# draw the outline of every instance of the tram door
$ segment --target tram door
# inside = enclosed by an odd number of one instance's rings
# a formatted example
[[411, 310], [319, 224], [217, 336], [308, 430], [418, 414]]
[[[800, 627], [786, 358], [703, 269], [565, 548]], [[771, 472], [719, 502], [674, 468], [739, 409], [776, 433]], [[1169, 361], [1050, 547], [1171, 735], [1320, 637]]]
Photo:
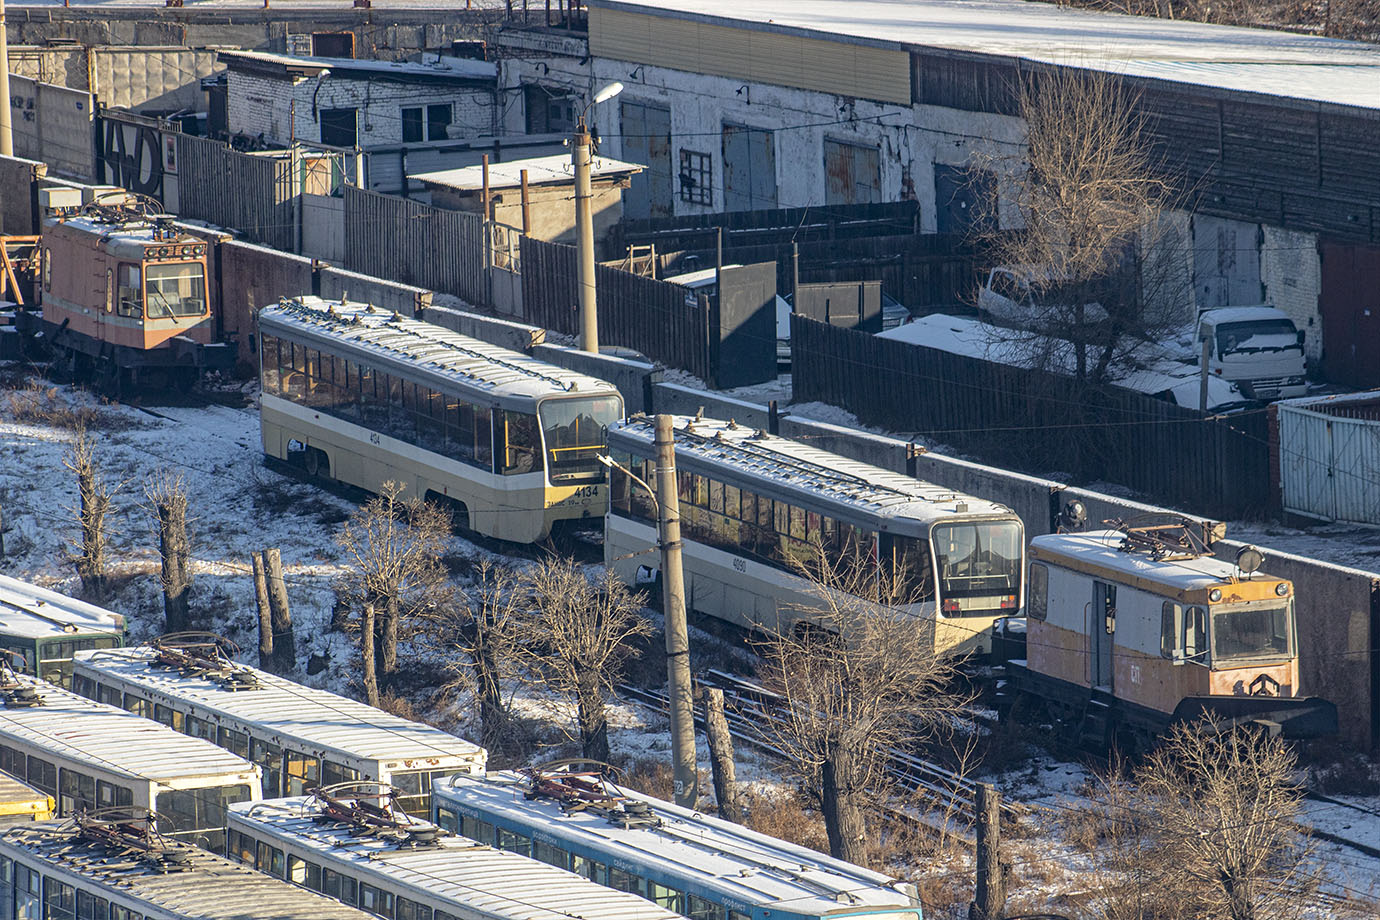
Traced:
[[1094, 580], [1094, 592], [1090, 622], [1090, 639], [1089, 646], [1092, 652], [1092, 674], [1094, 686], [1111, 690], [1113, 686], [1113, 670], [1112, 659], [1115, 629], [1116, 607], [1116, 585]]

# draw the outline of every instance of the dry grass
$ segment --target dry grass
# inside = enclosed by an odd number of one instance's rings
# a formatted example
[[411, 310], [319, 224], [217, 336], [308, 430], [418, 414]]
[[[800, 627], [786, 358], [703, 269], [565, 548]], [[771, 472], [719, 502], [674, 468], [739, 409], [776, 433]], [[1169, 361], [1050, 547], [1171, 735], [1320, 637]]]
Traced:
[[128, 424], [122, 419], [95, 406], [71, 404], [64, 399], [60, 387], [45, 386], [36, 381], [30, 381], [27, 385], [8, 394], [5, 401], [8, 412], [15, 422], [52, 427], [73, 432], [81, 428], [92, 430], [115, 430]]
[[824, 853], [829, 851], [827, 836], [822, 816], [810, 806], [799, 792], [749, 790], [745, 789], [740, 796], [747, 815], [747, 826], [759, 832]]

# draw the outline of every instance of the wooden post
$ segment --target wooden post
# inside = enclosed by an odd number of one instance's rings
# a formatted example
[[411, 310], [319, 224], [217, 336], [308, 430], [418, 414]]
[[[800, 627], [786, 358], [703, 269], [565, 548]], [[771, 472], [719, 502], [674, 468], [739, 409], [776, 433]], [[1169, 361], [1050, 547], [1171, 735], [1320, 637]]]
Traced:
[[179, 632], [188, 629], [190, 624], [189, 595], [191, 585], [188, 569], [189, 548], [186, 528], [187, 498], [179, 483], [169, 487], [155, 502], [155, 511], [159, 526], [160, 554], [162, 562], [161, 572], [165, 606], [165, 632]]
[[716, 688], [706, 688], [704, 694], [706, 735], [711, 756], [712, 778], [720, 818], [741, 824], [743, 817], [737, 789], [733, 742], [724, 711], [723, 690]]
[[522, 221], [522, 231], [524, 235], [530, 235], [530, 210], [528, 176], [528, 170], [524, 169], [520, 171], [520, 186]]
[[363, 609], [361, 627], [362, 665], [366, 701], [369, 705], [377, 707], [379, 703], [379, 693], [375, 659], [375, 611], [372, 603], [366, 603]]
[[274, 646], [274, 657], [278, 672], [285, 672], [296, 668], [295, 647], [290, 613], [279, 548], [271, 548], [263, 551], [271, 611]]
[[251, 555], [256, 598], [259, 616], [259, 667], [269, 670], [274, 669], [274, 653], [271, 607], [269, 599], [264, 562], [261, 554], [256, 552]]
[[1005, 880], [1000, 859], [1000, 794], [992, 784], [981, 783], [977, 785], [975, 809], [977, 818], [976, 837], [977, 854], [976, 865], [976, 899], [969, 909], [969, 920], [1000, 920], [1004, 913], [1005, 897]]
[[489, 165], [489, 155], [484, 153], [481, 157], [482, 179], [481, 201], [482, 205], [483, 220], [488, 222], [493, 217], [490, 213], [490, 188]]

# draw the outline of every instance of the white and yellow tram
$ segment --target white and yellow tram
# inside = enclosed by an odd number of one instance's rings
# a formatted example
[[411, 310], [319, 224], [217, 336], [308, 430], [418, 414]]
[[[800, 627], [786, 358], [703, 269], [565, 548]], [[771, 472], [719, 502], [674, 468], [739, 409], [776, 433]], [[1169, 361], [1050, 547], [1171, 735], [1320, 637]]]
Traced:
[[[822, 606], [819, 590], [800, 569], [821, 554], [836, 565], [850, 555], [865, 558], [902, 593], [898, 605], [924, 623], [936, 649], [945, 654], [966, 655], [990, 650], [990, 627], [996, 618], [1014, 615], [1021, 605], [1024, 562], [1023, 524], [1007, 507], [723, 420], [675, 418], [674, 433], [688, 608], [747, 627], [789, 628], [811, 620], [810, 609]], [[610, 428], [611, 506], [605, 529], [605, 562], [627, 582], [636, 582], [647, 563], [639, 552], [656, 543], [656, 509], [648, 493], [632, 482], [624, 469], [648, 483], [655, 481], [654, 420], [638, 415]]]
[[604, 450], [604, 428], [623, 415], [623, 401], [613, 385], [435, 326], [362, 304], [301, 297], [261, 310], [258, 318], [261, 341], [261, 429], [266, 455], [301, 466], [311, 476], [337, 480], [377, 493], [388, 480], [404, 486], [409, 494], [449, 506], [461, 524], [484, 535], [522, 543], [540, 542], [561, 522], [604, 515], [607, 499], [598, 457]]
[[1045, 701], [1068, 739], [1095, 746], [1116, 742], [1140, 747], [1172, 724], [1212, 714], [1228, 725], [1255, 723], [1291, 738], [1317, 737], [1337, 731], [1337, 708], [1326, 700], [1300, 696], [1293, 583], [1257, 571], [1262, 559], [1256, 549], [1243, 550], [1235, 564], [1218, 559], [1178, 527], [1176, 539], [1162, 539], [1164, 527], [1043, 535], [1031, 540], [1027, 595], [1025, 659], [1006, 662], [1011, 692]]

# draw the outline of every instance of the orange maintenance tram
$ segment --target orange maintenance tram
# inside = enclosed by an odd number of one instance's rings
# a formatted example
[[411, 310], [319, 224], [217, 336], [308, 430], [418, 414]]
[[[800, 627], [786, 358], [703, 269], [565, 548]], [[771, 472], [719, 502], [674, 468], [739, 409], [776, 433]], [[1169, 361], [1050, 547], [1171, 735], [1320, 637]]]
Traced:
[[191, 386], [205, 371], [229, 369], [236, 353], [231, 345], [216, 342], [207, 282], [207, 242], [178, 228], [170, 216], [148, 213], [136, 205], [93, 203], [80, 208], [58, 208], [42, 227], [39, 285], [42, 313], [26, 315], [30, 331], [51, 350], [57, 370], [79, 379], [91, 379], [110, 391], [140, 385]]

